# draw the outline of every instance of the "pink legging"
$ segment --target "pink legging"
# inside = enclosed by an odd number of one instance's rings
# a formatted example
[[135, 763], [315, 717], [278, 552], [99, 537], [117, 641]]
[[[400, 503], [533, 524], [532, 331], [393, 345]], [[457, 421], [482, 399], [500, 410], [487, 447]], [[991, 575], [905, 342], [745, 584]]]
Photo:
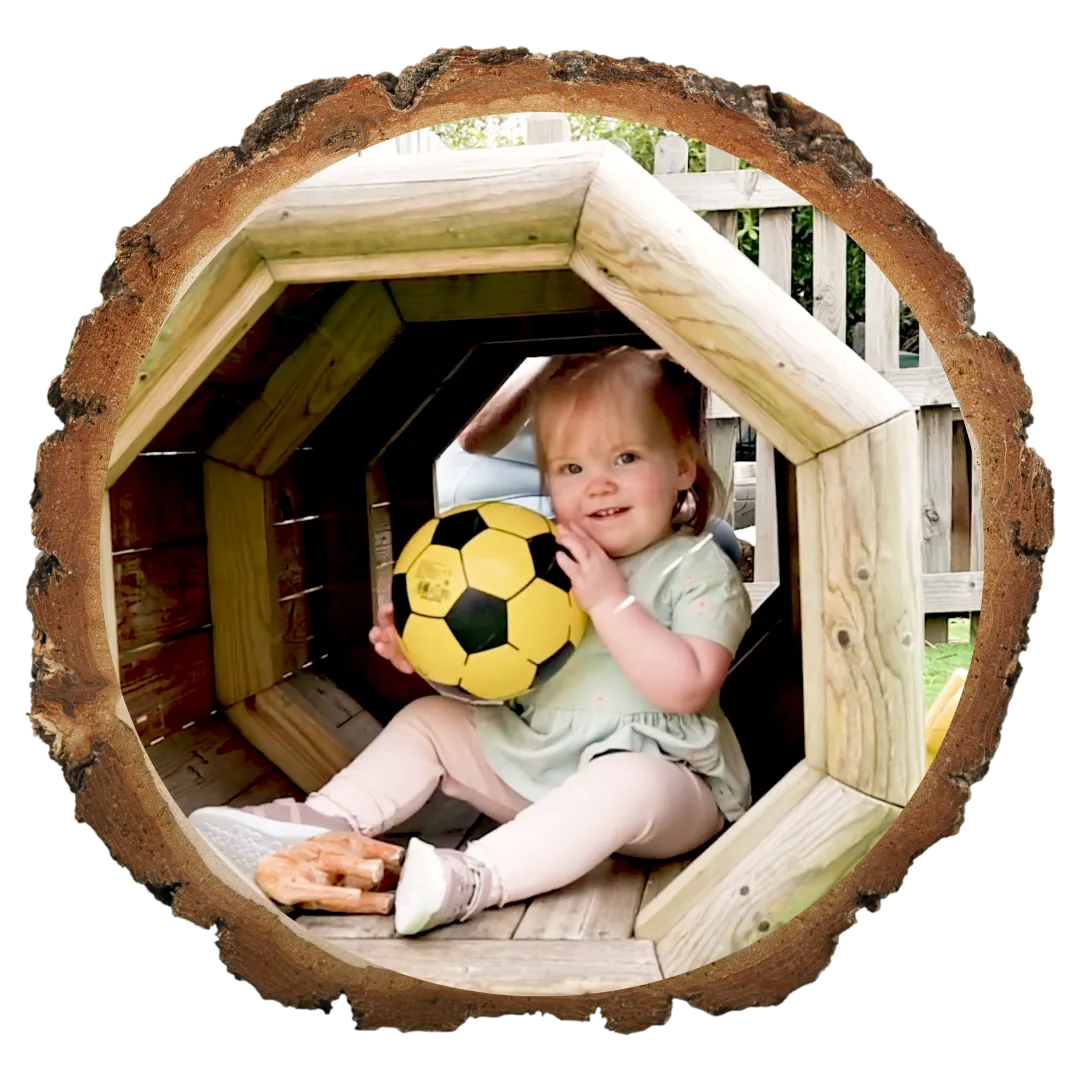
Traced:
[[468, 704], [438, 696], [418, 699], [402, 709], [362, 753], [307, 801], [315, 810], [347, 817], [361, 832], [376, 838], [417, 812], [440, 786], [445, 795], [464, 801], [501, 824], [481, 839], [471, 842], [465, 850], [495, 871], [497, 906], [529, 898], [574, 882], [615, 853], [647, 859], [669, 859], [696, 848], [723, 829], [724, 820], [704, 779], [684, 765], [662, 756], [636, 752], [615, 752], [593, 758], [557, 788], [533, 803], [509, 787], [496, 774], [483, 756]]

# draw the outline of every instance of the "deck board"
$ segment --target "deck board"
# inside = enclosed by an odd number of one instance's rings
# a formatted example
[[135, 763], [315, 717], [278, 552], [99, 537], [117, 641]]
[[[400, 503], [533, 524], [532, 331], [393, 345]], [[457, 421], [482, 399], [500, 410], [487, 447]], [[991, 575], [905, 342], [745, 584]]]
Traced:
[[429, 982], [474, 991], [512, 995], [550, 994], [569, 995], [610, 991], [657, 981], [662, 978], [651, 941], [642, 940], [583, 940], [571, 941], [525, 940], [495, 941], [473, 940], [439, 940], [426, 936], [413, 939], [367, 939], [332, 937], [334, 944], [379, 966]]
[[644, 890], [647, 871], [640, 862], [613, 855], [578, 880], [564, 887], [534, 898], [514, 934], [514, 941], [531, 940], [564, 941], [572, 940], [629, 939]]

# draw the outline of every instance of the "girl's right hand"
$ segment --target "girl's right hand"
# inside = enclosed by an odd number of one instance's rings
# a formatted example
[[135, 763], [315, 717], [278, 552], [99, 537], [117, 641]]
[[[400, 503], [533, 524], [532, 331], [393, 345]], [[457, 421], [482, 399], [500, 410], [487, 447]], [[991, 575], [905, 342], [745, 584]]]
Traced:
[[369, 633], [369, 639], [373, 645], [377, 654], [391, 662], [396, 669], [406, 674], [414, 674], [415, 670], [405, 658], [393, 619], [393, 603], [387, 603], [380, 606], [377, 612], [376, 623]]

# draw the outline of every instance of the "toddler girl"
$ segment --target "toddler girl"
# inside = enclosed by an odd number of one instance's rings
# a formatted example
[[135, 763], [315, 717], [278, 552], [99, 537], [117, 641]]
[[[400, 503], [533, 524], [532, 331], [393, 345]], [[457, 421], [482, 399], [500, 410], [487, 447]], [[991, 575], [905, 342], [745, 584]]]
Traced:
[[[556, 556], [590, 622], [583, 641], [560, 671], [523, 699], [504, 705], [473, 705], [436, 695], [406, 705], [356, 759], [302, 804], [289, 799], [241, 810], [219, 806], [195, 811], [190, 819], [206, 838], [249, 874], [261, 855], [325, 830], [353, 829], [375, 838], [413, 815], [439, 787], [502, 824], [461, 852], [410, 839], [395, 896], [395, 929], [410, 935], [565, 886], [616, 853], [646, 859], [669, 859], [699, 847], [745, 811], [750, 801], [749, 773], [733, 730], [718, 705], [718, 692], [751, 618], [750, 600], [736, 568], [705, 531], [716, 480], [706, 461], [697, 428], [701, 386], [668, 358], [622, 347], [567, 359], [532, 390], [532, 415], [541, 467], [564, 549]], [[386, 604], [370, 636], [377, 653], [403, 671], [409, 672]]]

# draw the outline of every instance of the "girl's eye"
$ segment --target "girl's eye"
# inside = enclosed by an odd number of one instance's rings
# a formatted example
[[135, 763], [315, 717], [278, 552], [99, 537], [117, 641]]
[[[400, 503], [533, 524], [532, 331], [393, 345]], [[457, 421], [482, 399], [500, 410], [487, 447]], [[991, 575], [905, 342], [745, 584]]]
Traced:
[[576, 475], [581, 472], [581, 466], [575, 463], [569, 463], [562, 466], [561, 467], [560, 471], [566, 474], [572, 475]]
[[624, 452], [617, 457], [617, 464], [629, 464], [638, 459], [638, 454], [633, 452]]

